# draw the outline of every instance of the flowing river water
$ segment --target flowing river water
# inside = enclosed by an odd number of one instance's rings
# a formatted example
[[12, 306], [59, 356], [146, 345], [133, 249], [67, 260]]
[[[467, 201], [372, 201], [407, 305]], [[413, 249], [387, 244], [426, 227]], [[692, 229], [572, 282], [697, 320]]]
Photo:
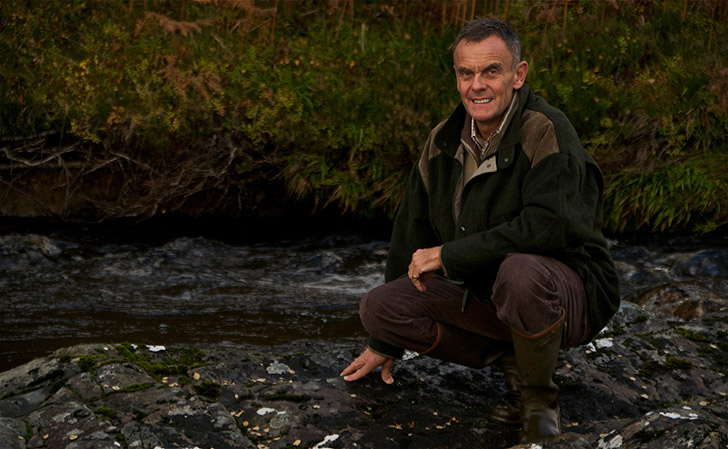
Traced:
[[[358, 302], [365, 292], [382, 282], [387, 250], [386, 231], [364, 229], [331, 231], [311, 229], [293, 234], [252, 231], [228, 232], [200, 232], [167, 224], [153, 228], [76, 226], [28, 228], [15, 225], [0, 228], [0, 372], [62, 347], [85, 342], [127, 342], [156, 345], [181, 343], [270, 346], [308, 340], [364, 342], [365, 335], [357, 315]], [[697, 286], [697, 296], [708, 290], [727, 298], [728, 240], [725, 236], [706, 238], [689, 236], [613, 241], [612, 252], [619, 266], [623, 295], [633, 300], [659, 285], [689, 281]], [[713, 254], [708, 264], [694, 258], [701, 254]]]

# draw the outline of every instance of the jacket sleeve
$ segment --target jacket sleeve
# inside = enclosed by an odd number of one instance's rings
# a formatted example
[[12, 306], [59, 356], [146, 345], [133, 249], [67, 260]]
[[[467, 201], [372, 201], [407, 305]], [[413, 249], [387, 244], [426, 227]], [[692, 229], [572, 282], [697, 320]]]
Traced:
[[395, 346], [382, 341], [370, 336], [369, 339], [368, 346], [371, 351], [377, 354], [390, 358], [397, 359], [401, 359], [404, 354], [404, 349]]
[[545, 157], [529, 170], [522, 185], [522, 208], [520, 214], [513, 219], [489, 229], [446, 243], [442, 249], [441, 258], [449, 276], [454, 279], [461, 279], [505, 258], [510, 253], [521, 253], [552, 254], [582, 246], [595, 236], [595, 227], [601, 229], [602, 176], [600, 171], [580, 147], [578, 152], [569, 154], [557, 153]]
[[[386, 282], [392, 281], [406, 274], [413, 254], [417, 249], [433, 247], [441, 244], [434, 232], [429, 217], [428, 194], [421, 175], [418, 162], [411, 170], [407, 185], [405, 194], [401, 202], [395, 221], [386, 265], [385, 278]], [[424, 153], [422, 157], [427, 157]]]

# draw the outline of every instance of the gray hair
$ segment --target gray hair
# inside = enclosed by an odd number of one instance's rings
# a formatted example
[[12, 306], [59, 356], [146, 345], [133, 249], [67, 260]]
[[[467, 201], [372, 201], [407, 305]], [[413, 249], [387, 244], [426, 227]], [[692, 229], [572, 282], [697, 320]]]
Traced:
[[468, 23], [461, 29], [452, 46], [452, 51], [454, 52], [458, 44], [463, 40], [470, 42], [480, 42], [489, 37], [495, 35], [504, 41], [509, 49], [513, 59], [512, 66], [513, 71], [521, 60], [521, 44], [518, 35], [514, 29], [504, 22], [498, 19], [490, 18], [477, 17]]

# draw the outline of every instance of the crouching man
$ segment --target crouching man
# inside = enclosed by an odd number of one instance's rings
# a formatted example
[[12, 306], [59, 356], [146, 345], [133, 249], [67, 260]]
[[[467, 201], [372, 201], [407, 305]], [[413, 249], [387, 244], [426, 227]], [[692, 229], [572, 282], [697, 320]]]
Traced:
[[616, 272], [602, 232], [603, 175], [593, 158], [583, 148], [573, 127], [564, 114], [533, 93], [525, 81], [529, 66], [521, 57], [520, 39], [512, 28], [500, 20], [476, 18], [461, 30], [453, 45], [454, 71], [461, 102], [452, 114], [431, 131], [418, 162], [414, 165], [394, 226], [386, 270], [386, 283], [367, 293], [360, 304], [360, 318], [370, 337], [368, 348], [341, 373], [347, 381], [355, 381], [380, 366], [382, 380], [392, 384], [391, 368], [405, 349], [447, 361], [478, 368], [495, 362], [505, 372], [507, 395], [489, 412], [492, 422], [520, 425], [520, 443], [529, 443], [551, 438], [561, 433], [558, 389], [552, 378], [560, 348], [590, 342], [619, 308], [619, 290]]

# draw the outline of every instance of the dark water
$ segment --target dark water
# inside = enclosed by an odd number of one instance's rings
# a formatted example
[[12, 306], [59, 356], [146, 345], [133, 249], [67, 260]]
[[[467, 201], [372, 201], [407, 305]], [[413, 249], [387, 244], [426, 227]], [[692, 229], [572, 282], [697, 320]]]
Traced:
[[77, 229], [71, 231], [9, 232], [0, 235], [0, 372], [59, 348], [83, 342], [130, 342], [146, 344], [207, 343], [274, 345], [303, 340], [361, 340], [364, 335], [356, 312], [361, 295], [382, 281], [387, 244], [381, 233], [357, 232], [331, 233], [308, 229], [307, 233], [284, 237], [233, 237], [229, 234], [216, 238], [178, 230], [170, 232], [157, 228], [150, 233], [107, 230], [90, 233]]
[[[307, 340], [361, 342], [365, 336], [357, 315], [358, 302], [365, 292], [382, 282], [387, 247], [386, 232], [363, 229], [353, 231], [310, 229], [296, 233], [248, 231], [206, 232], [177, 228], [171, 223], [152, 228], [76, 227], [32, 229], [15, 226], [0, 229], [0, 372], [62, 347], [85, 342], [128, 342], [161, 345], [177, 343], [275, 345]], [[612, 251], [619, 268], [624, 297], [636, 302], [648, 290], [673, 282], [691, 283], [698, 296], [706, 290], [728, 298], [728, 242], [725, 237], [686, 236], [663, 238], [644, 237], [613, 241]], [[295, 229], [298, 223], [284, 223], [286, 229]]]

